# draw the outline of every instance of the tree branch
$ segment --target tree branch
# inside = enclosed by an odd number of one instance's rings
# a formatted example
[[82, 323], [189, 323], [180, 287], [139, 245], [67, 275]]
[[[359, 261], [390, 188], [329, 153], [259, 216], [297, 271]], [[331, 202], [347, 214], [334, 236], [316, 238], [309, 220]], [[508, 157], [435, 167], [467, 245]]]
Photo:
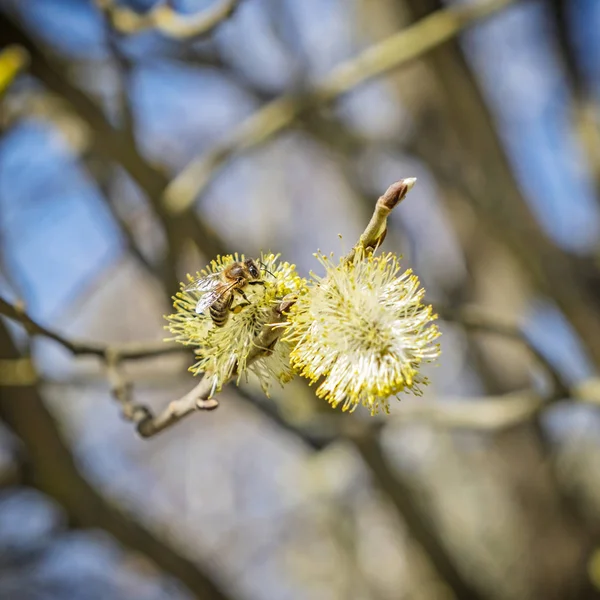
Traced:
[[[21, 473], [21, 483], [35, 487], [55, 500], [64, 507], [74, 525], [86, 528], [100, 528], [110, 534], [124, 546], [147, 557], [161, 569], [183, 583], [196, 598], [207, 600], [229, 600], [228, 596], [208, 569], [203, 569], [169, 545], [167, 541], [159, 538], [138, 521], [135, 515], [122, 511], [89, 482], [83, 476], [77, 468], [68, 446], [51, 414], [47, 409], [34, 386], [24, 385], [14, 387], [3, 385], [0, 389], [0, 418], [20, 439], [26, 452], [26, 461]], [[5, 328], [0, 323], [0, 356], [5, 360], [22, 359]]]
[[110, 124], [98, 104], [64, 75], [65, 69], [62, 63], [44, 54], [34, 39], [15, 19], [0, 10], [0, 47], [11, 44], [17, 44], [26, 49], [30, 57], [29, 72], [41, 81], [47, 88], [62, 97], [71, 108], [89, 127], [93, 133], [91, 140], [94, 150], [101, 156], [120, 165], [145, 193], [155, 216], [163, 228], [168, 242], [166, 264], [163, 274], [163, 279], [168, 292], [174, 292], [177, 288], [177, 259], [182, 242], [188, 237], [195, 242], [206, 256], [213, 256], [224, 253], [224, 245], [211, 229], [193, 212], [179, 218], [167, 212], [161, 202], [161, 198], [169, 182], [168, 176], [159, 168], [149, 164], [129, 138]]
[[168, 37], [179, 39], [198, 38], [212, 33], [220, 24], [233, 15], [242, 0], [219, 0], [212, 6], [198, 14], [188, 15], [182, 15], [173, 10], [164, 0], [160, 2], [145, 14], [140, 14], [125, 6], [117, 6], [114, 0], [95, 0], [96, 6], [108, 16], [113, 27], [122, 34], [132, 34], [150, 30], [155, 30]]
[[468, 26], [497, 12], [515, 2], [517, 0], [489, 0], [486, 2], [444, 9], [368, 48], [356, 57], [338, 66], [319, 84], [300, 97], [285, 95], [270, 102], [247, 119], [229, 137], [189, 164], [166, 188], [163, 199], [163, 205], [168, 214], [180, 214], [190, 210], [197, 196], [205, 189], [222, 165], [232, 156], [260, 145], [293, 123], [303, 112], [332, 101], [368, 80], [406, 64], [447, 41]]
[[179, 345], [167, 343], [163, 341], [149, 342], [132, 342], [126, 343], [104, 344], [97, 342], [88, 342], [69, 339], [54, 331], [40, 324], [29, 316], [23, 307], [17, 304], [11, 304], [0, 297], [0, 314], [22, 324], [31, 335], [39, 335], [53, 340], [77, 356], [92, 355], [100, 357], [106, 360], [109, 355], [119, 360], [142, 359], [177, 352], [182, 352], [187, 349]]
[[[198, 410], [213, 410], [219, 406], [218, 400], [210, 397], [213, 391], [213, 385], [208, 372], [197, 385], [188, 393], [181, 398], [170, 403], [164, 411], [155, 417], [148, 411], [148, 417], [138, 423], [138, 432], [144, 437], [151, 437], [178, 422], [190, 414]], [[270, 324], [265, 326], [254, 340], [254, 345], [247, 357], [246, 364], [250, 365], [261, 357], [266, 355], [282, 333], [282, 328], [272, 327], [283, 320], [283, 304], [274, 309]], [[232, 372], [229, 382], [238, 376], [237, 367]]]
[[356, 440], [356, 446], [364, 462], [370, 469], [376, 484], [388, 495], [391, 501], [407, 524], [409, 532], [425, 551], [435, 570], [442, 579], [451, 589], [455, 597], [464, 600], [481, 600], [485, 597], [474, 587], [472, 582], [462, 574], [461, 569], [456, 560], [456, 555], [440, 537], [425, 508], [409, 484], [391, 469], [380, 446], [378, 436]]

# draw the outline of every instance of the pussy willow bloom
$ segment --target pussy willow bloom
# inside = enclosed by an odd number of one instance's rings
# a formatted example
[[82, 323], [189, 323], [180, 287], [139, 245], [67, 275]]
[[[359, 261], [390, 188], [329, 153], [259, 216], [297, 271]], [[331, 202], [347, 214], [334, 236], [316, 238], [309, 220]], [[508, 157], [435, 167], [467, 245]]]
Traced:
[[[211, 396], [219, 391], [224, 384], [237, 372], [237, 382], [250, 371], [257, 376], [263, 390], [267, 393], [273, 380], [282, 384], [288, 382], [293, 376], [289, 360], [290, 345], [280, 341], [270, 351], [249, 365], [247, 361], [249, 353], [254, 347], [255, 339], [265, 325], [273, 321], [273, 310], [285, 295], [297, 293], [305, 283], [297, 274], [294, 265], [278, 261], [278, 255], [267, 254], [260, 257], [262, 275], [265, 285], [247, 286], [244, 290], [250, 305], [235, 308], [241, 302], [236, 296], [226, 323], [221, 327], [215, 326], [207, 310], [202, 314], [196, 314], [195, 309], [201, 292], [184, 290], [186, 283], [174, 298], [175, 313], [166, 317], [169, 322], [167, 327], [173, 335], [171, 339], [188, 346], [194, 346], [197, 361], [189, 370], [196, 375], [202, 373], [212, 379]], [[245, 256], [233, 255], [219, 256], [205, 269], [197, 273], [197, 278], [220, 272], [233, 262], [243, 261]], [[190, 282], [195, 279], [188, 275]]]
[[354, 410], [358, 404], [363, 404], [374, 414], [380, 411], [389, 412], [388, 398], [405, 390], [420, 395], [420, 386], [428, 382], [419, 371], [421, 363], [433, 361], [439, 354], [439, 345], [434, 343], [439, 334], [431, 307], [422, 303], [424, 292], [417, 277], [409, 270], [402, 272], [397, 257], [391, 253], [376, 255], [359, 251], [351, 261], [341, 260], [337, 264], [325, 256], [316, 255], [327, 271], [323, 279], [312, 275], [313, 281], [307, 292], [301, 295], [290, 310], [284, 339], [292, 345], [291, 360], [293, 368], [312, 383], [322, 381], [315, 392], [335, 407], [342, 403], [343, 410]]

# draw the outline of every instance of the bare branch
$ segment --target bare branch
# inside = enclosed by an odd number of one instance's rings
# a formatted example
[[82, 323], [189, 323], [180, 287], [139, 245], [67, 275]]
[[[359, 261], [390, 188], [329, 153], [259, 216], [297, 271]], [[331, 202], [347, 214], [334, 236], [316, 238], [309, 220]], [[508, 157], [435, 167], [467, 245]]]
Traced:
[[437, 531], [420, 496], [400, 473], [390, 465], [379, 443], [379, 438], [374, 436], [356, 441], [356, 446], [365, 464], [369, 467], [376, 484], [387, 494], [399, 513], [406, 522], [409, 532], [425, 551], [436, 572], [452, 591], [452, 596], [465, 600], [483, 600], [484, 597], [470, 579], [462, 574], [462, 569], [455, 552]]
[[211, 387], [210, 378], [205, 376], [191, 391], [179, 399], [171, 402], [163, 412], [156, 416], [149, 413], [146, 419], [144, 419], [139, 423], [137, 428], [139, 433], [142, 437], [151, 437], [177, 423], [190, 414], [198, 410], [212, 410], [218, 408], [220, 402], [215, 398], [207, 399], [211, 391]]
[[[24, 451], [24, 464], [19, 476], [22, 484], [36, 488], [60, 504], [68, 514], [70, 522], [75, 526], [106, 531], [127, 549], [145, 556], [164, 572], [177, 579], [190, 590], [194, 598], [206, 600], [228, 600], [230, 596], [215, 576], [213, 566], [196, 564], [189, 558], [182, 554], [166, 539], [147, 528], [134, 512], [125, 512], [84, 477], [78, 468], [68, 445], [34, 385], [23, 385], [16, 387], [0, 386], [0, 417], [5, 425], [11, 429], [22, 442]], [[5, 328], [0, 325], [0, 357], [5, 360], [21, 360], [28, 357], [21, 357]]]
[[275, 402], [255, 398], [249, 391], [242, 388], [238, 393], [283, 428], [301, 439], [309, 446], [317, 450], [342, 439], [357, 441], [374, 436], [383, 427], [421, 422], [449, 429], [488, 432], [499, 432], [530, 421], [542, 411], [550, 407], [568, 403], [582, 404], [600, 408], [600, 378], [589, 378], [573, 387], [563, 401], [555, 397], [545, 398], [536, 390], [529, 388], [497, 396], [462, 398], [442, 398], [434, 400], [419, 399], [403, 403], [402, 408], [388, 416], [376, 417], [366, 420], [355, 419], [336, 413], [320, 414], [312, 419], [303, 418], [298, 424], [280, 413]]
[[196, 197], [205, 189], [222, 165], [232, 156], [260, 145], [290, 125], [305, 111], [330, 102], [368, 80], [404, 65], [417, 58], [450, 39], [468, 26], [497, 12], [515, 2], [517, 0], [489, 0], [485, 2], [444, 9], [368, 48], [356, 57], [338, 66], [319, 84], [300, 97], [284, 95], [267, 104], [247, 119], [229, 137], [189, 164], [166, 188], [162, 203], [169, 214], [180, 214], [190, 209]]
[[127, 7], [117, 5], [114, 0], [96, 0], [96, 6], [106, 14], [115, 30], [125, 34], [132, 34], [150, 30], [155, 30], [168, 37], [179, 39], [202, 37], [209, 34], [224, 21], [230, 18], [242, 0], [219, 0], [211, 7], [197, 14], [191, 15], [182, 15], [178, 13], [164, 1], [160, 2], [149, 11], [144, 14], [140, 14]]
[[[218, 400], [210, 397], [212, 393], [212, 384], [210, 373], [206, 373], [201, 381], [187, 394], [180, 399], [171, 402], [163, 412], [155, 417], [150, 414], [148, 419], [141, 421], [138, 425], [138, 432], [144, 437], [150, 437], [175, 424], [188, 415], [198, 410], [212, 410], [218, 407]], [[250, 365], [261, 357], [267, 355], [282, 333], [283, 329], [272, 326], [283, 321], [283, 313], [286, 307], [283, 304], [273, 310], [272, 317], [269, 325], [265, 326], [254, 341], [254, 345], [247, 357], [246, 364]], [[238, 376], [237, 368], [233, 369], [230, 381]]]
[[[449, 428], [485, 431], [499, 431], [533, 419], [541, 410], [559, 404], [558, 397], [545, 398], [533, 389], [525, 389], [520, 391], [494, 397], [462, 399], [446, 399], [438, 401], [420, 401], [407, 404], [391, 418], [391, 422], [407, 422], [422, 421]], [[600, 407], [600, 378], [589, 378], [573, 387], [565, 397], [571, 402]]]
[[120, 404], [123, 418], [137, 424], [151, 417], [149, 410], [145, 406], [135, 403], [133, 397], [133, 383], [127, 378], [123, 372], [123, 365], [119, 355], [109, 351], [105, 356], [106, 373], [114, 399]]
[[[117, 82], [116, 96], [122, 134], [129, 144], [134, 147], [136, 146], [136, 124], [134, 111], [129, 98], [133, 66], [127, 55], [121, 48], [119, 35], [113, 28], [108, 15], [105, 21], [105, 38]], [[129, 221], [122, 216], [111, 192], [111, 164], [105, 160], [101, 168], [109, 173], [106, 178], [96, 177], [103, 192], [104, 199], [113, 219], [119, 228], [130, 252], [151, 276], [160, 279], [161, 273], [143, 253], [137, 242], [134, 229]]]
[[31, 335], [40, 335], [53, 340], [61, 345], [73, 354], [78, 356], [87, 355], [93, 355], [106, 359], [108, 355], [116, 356], [120, 360], [149, 358], [154, 356], [185, 351], [184, 347], [159, 341], [106, 344], [73, 340], [43, 326], [29, 316], [22, 305], [17, 304], [13, 305], [0, 297], [0, 314], [22, 324]]
[[526, 389], [521, 391], [510, 393], [502, 396], [454, 400], [448, 399], [433, 402], [421, 401], [404, 404], [401, 411], [394, 415], [393, 422], [408, 422], [421, 421], [448, 428], [482, 431], [498, 431], [526, 422], [535, 416], [548, 403], [534, 389]]
[[114, 66], [114, 70], [117, 81], [117, 91], [118, 109], [120, 114], [121, 126], [124, 135], [128, 137], [129, 141], [133, 144], [135, 143], [135, 126], [134, 115], [129, 98], [129, 91], [132, 67], [131, 62], [125, 52], [122, 51], [119, 41], [120, 37], [113, 27], [108, 14], [104, 24], [106, 44]]
[[[102, 193], [102, 198], [122, 236], [127, 250], [138, 262], [147, 274], [159, 281], [161, 274], [159, 269], [147, 258], [137, 242], [135, 230], [129, 219], [122, 215], [116, 202], [110, 181], [102, 181], [102, 177], [88, 169], [92, 176], [95, 176], [98, 184]], [[107, 169], [111, 169], [112, 165], [107, 164], [103, 164], [100, 168], [106, 167]]]

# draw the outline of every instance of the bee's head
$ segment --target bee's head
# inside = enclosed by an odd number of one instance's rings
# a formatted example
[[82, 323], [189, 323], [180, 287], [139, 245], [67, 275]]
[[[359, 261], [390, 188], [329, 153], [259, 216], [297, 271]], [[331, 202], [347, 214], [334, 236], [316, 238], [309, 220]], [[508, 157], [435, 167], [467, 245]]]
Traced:
[[259, 267], [257, 265], [253, 259], [247, 259], [243, 262], [248, 270], [249, 274], [255, 279], [259, 279], [261, 275]]

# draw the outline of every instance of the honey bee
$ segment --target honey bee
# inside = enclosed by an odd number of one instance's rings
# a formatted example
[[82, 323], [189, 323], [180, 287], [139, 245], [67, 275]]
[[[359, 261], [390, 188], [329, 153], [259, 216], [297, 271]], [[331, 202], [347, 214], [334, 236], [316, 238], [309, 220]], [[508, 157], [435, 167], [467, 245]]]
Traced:
[[220, 327], [224, 326], [228, 319], [235, 292], [244, 298], [244, 303], [236, 306], [236, 308], [246, 306], [250, 304], [249, 300], [244, 292], [244, 288], [249, 285], [265, 285], [259, 267], [253, 259], [247, 259], [243, 261], [235, 262], [227, 266], [222, 270], [197, 279], [184, 288], [185, 291], [197, 291], [203, 294], [198, 301], [195, 311], [199, 314], [208, 309], [215, 326]]

